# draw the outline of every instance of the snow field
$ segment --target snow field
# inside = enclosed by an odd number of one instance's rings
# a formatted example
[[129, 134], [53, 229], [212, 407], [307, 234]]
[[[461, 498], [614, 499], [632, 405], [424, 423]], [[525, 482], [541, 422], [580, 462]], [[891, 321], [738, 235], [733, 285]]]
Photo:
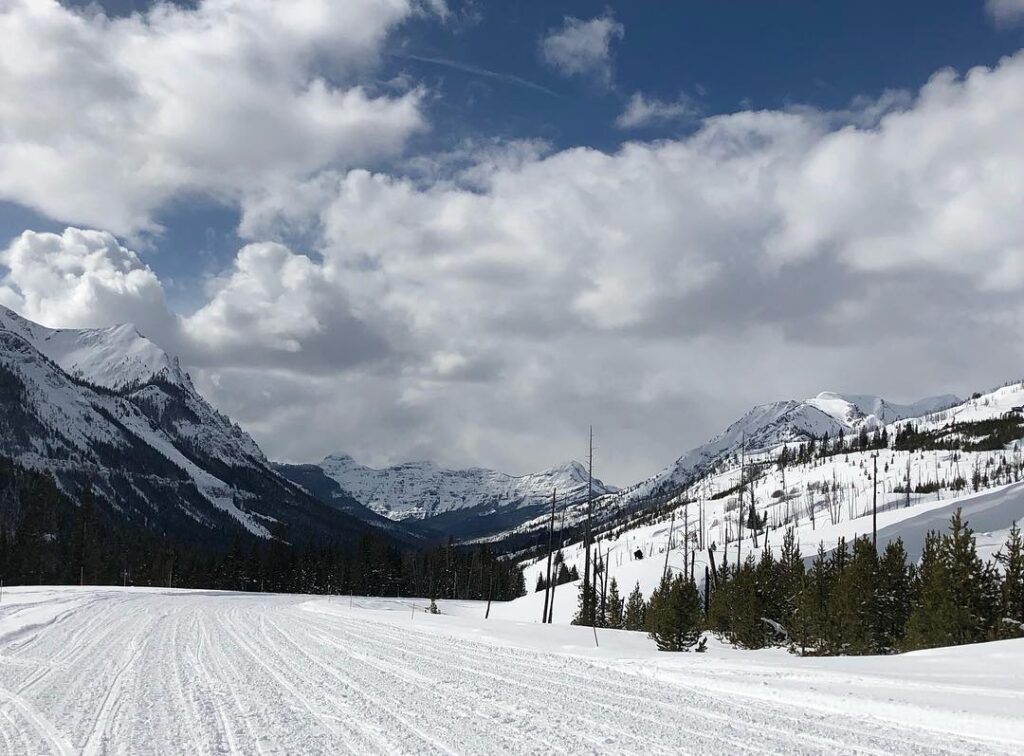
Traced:
[[713, 644], [707, 654], [659, 654], [642, 634], [599, 630], [600, 647], [594, 647], [591, 628], [548, 626], [499, 617], [517, 604], [494, 605], [486, 621], [482, 602], [440, 602], [443, 616], [425, 615], [423, 601], [135, 589], [19, 588], [5, 591], [0, 616], [0, 753], [308, 753], [702, 753], [727, 750], [748, 753], [1019, 753], [1024, 744], [1024, 642], [1015, 641], [887, 659], [803, 660], [773, 651], [741, 652]]

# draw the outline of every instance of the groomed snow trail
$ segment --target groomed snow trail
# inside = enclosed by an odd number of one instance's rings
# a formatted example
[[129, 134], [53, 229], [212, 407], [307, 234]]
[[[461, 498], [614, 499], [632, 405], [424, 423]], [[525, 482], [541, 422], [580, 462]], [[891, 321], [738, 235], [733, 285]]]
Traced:
[[327, 611], [310, 611], [307, 597], [219, 593], [102, 590], [49, 592], [45, 601], [31, 602], [31, 589], [21, 589], [25, 603], [0, 606], [0, 753], [115, 754], [165, 753], [233, 754], [284, 753], [320, 754], [355, 753], [796, 753], [1015, 753], [1013, 745], [955, 736], [913, 726], [838, 714], [740, 695], [723, 696], [694, 683], [657, 682], [576, 656], [488, 644], [448, 635], [422, 615], [404, 624], [345, 606], [347, 600], [336, 600]]

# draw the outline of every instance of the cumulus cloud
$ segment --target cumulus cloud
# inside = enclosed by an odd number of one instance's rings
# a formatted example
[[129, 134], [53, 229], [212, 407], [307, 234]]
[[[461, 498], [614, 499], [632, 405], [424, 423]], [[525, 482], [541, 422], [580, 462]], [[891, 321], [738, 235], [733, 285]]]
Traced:
[[0, 121], [0, 196], [64, 221], [100, 226], [120, 234], [155, 229], [154, 214], [170, 199], [183, 193], [207, 193], [235, 202], [256, 186], [333, 167], [353, 166], [398, 151], [412, 133], [424, 128], [420, 90], [375, 92], [360, 83], [389, 31], [415, 10], [411, 0], [354, 0], [342, 4], [321, 0], [202, 0], [192, 7], [157, 2], [146, 13], [110, 19], [94, 6], [85, 11], [69, 8], [54, 0], [10, 0], [0, 5]]
[[274, 242], [245, 245], [238, 253], [231, 268], [207, 283], [207, 304], [185, 317], [169, 310], [162, 282], [135, 252], [121, 245], [109, 232], [68, 228], [62, 234], [25, 232], [0, 253], [0, 303], [50, 327], [89, 328], [131, 321], [146, 335], [193, 366], [242, 367], [270, 370], [284, 367], [305, 373], [330, 372], [385, 359], [390, 354], [385, 340], [351, 313], [344, 294], [321, 265]]
[[[271, 243], [250, 244], [207, 288], [207, 304], [182, 320], [201, 388], [254, 432], [272, 456], [305, 461], [332, 450], [347, 450], [372, 463], [429, 455], [449, 464], [488, 464], [521, 473], [583, 451], [583, 429], [593, 421], [601, 437], [600, 470], [619, 484], [641, 477], [717, 431], [752, 403], [831, 390], [880, 392], [899, 400], [946, 390], [965, 392], [1020, 375], [1024, 231], [1018, 215], [1024, 196], [1024, 53], [988, 68], [936, 74], [917, 94], [856, 103], [847, 111], [748, 111], [707, 118], [686, 138], [627, 143], [612, 153], [582, 147], [552, 152], [537, 144], [483, 145], [449, 157], [460, 169], [435, 171], [427, 164], [416, 179], [359, 169], [326, 172], [287, 195], [286, 220], [316, 226], [318, 243], [304, 254]], [[8, 252], [2, 297], [42, 298], [49, 278], [30, 286], [33, 256]], [[113, 262], [80, 267], [67, 277], [112, 279]], [[277, 201], [269, 196], [251, 227], [273, 229]], [[103, 244], [113, 260], [125, 259], [117, 244]]]
[[204, 364], [267, 367], [285, 367], [297, 371], [339, 370], [383, 357], [388, 352], [385, 342], [351, 313], [346, 299], [329, 271], [306, 256], [275, 243], [255, 243], [241, 248], [230, 271], [211, 280], [208, 286], [209, 302], [183, 321], [184, 334]]
[[692, 120], [700, 115], [701, 110], [698, 104], [689, 96], [682, 94], [674, 100], [667, 101], [649, 97], [640, 92], [636, 92], [631, 97], [624, 111], [616, 119], [616, 126], [622, 129], [628, 129], [637, 128], [659, 123]]
[[25, 232], [0, 253], [0, 281], [0, 303], [35, 321], [52, 326], [99, 327], [129, 321], [159, 337], [167, 336], [174, 319], [167, 309], [162, 285], [155, 273], [132, 251], [120, 245], [115, 237], [107, 232], [69, 228], [62, 234]]
[[1024, 18], [1024, 0], [986, 0], [986, 8], [989, 13], [998, 23], [1013, 24], [1021, 22]]
[[540, 51], [542, 61], [564, 76], [593, 76], [606, 85], [612, 82], [612, 44], [624, 36], [626, 28], [609, 13], [586, 21], [570, 16], [564, 18], [562, 26], [550, 30], [541, 38]]

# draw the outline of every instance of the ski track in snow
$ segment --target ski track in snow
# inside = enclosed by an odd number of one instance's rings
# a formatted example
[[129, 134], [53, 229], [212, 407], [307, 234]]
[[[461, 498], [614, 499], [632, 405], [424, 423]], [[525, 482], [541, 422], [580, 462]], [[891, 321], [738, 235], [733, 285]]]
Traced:
[[31, 602], [0, 605], [0, 754], [125, 754], [182, 752], [203, 754], [348, 753], [472, 754], [477, 753], [866, 753], [1016, 753], [1021, 745], [959, 736], [902, 723], [834, 713], [757, 696], [724, 691], [707, 672], [685, 681], [657, 681], [579, 656], [490, 644], [449, 635], [423, 615], [389, 615], [348, 608], [346, 599], [309, 603], [309, 597], [177, 591], [42, 589], [22, 589], [13, 596]]

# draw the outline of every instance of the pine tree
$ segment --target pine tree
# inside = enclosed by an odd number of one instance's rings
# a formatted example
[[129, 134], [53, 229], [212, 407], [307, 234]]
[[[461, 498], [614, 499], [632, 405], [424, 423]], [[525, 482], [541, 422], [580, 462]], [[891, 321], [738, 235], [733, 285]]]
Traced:
[[645, 628], [647, 606], [642, 593], [638, 581], [627, 599], [623, 615], [623, 629], [633, 631], [641, 631]]
[[915, 571], [912, 587], [913, 595], [913, 609], [907, 625], [907, 632], [903, 646], [909, 650], [935, 647], [949, 644], [945, 619], [952, 614], [951, 598], [948, 588], [948, 573], [941, 551], [941, 536], [933, 531], [926, 536], [919, 566]]
[[646, 626], [650, 635], [655, 641], [659, 649], [665, 651], [682, 651], [695, 645], [699, 639], [699, 629], [701, 621], [701, 599], [694, 583], [682, 574], [678, 574], [673, 578], [668, 575], [663, 576], [661, 583], [652, 595], [647, 614]]
[[957, 645], [983, 641], [995, 630], [1000, 602], [997, 579], [991, 565], [984, 564], [977, 554], [973, 532], [961, 516], [958, 508], [951, 518], [950, 531], [943, 539], [944, 555], [948, 565], [953, 612], [949, 626], [953, 644]]
[[596, 624], [594, 613], [597, 602], [597, 595], [593, 583], [588, 581], [581, 581], [579, 586], [578, 595], [577, 611], [571, 623], [577, 625], [588, 626]]
[[876, 650], [877, 592], [877, 554], [869, 536], [860, 536], [854, 542], [853, 553], [843, 569], [837, 573], [829, 604], [830, 628], [832, 632], [832, 653], [861, 655], [872, 653]]
[[796, 542], [794, 528], [788, 527], [784, 536], [777, 571], [778, 576], [780, 600], [778, 609], [779, 615], [776, 619], [792, 633], [792, 625], [797, 606], [797, 600], [805, 570], [804, 564], [798, 543]]
[[997, 554], [997, 560], [1003, 567], [1003, 577], [1001, 597], [1001, 622], [998, 631], [999, 638], [1024, 637], [1024, 540], [1016, 523], [1014, 522], [1004, 549]]
[[612, 576], [608, 594], [604, 623], [607, 627], [615, 629], [622, 629], [623, 625], [623, 621], [624, 605], [623, 600], [619, 593], [616, 579]]
[[915, 608], [910, 618], [905, 646], [913, 649], [981, 642], [995, 634], [1000, 602], [998, 578], [992, 566], [984, 564], [977, 555], [973, 532], [963, 520], [959, 508], [951, 518], [949, 532], [941, 537], [933, 533], [927, 539], [917, 582]]
[[904, 637], [911, 608], [911, 574], [907, 564], [907, 556], [902, 540], [898, 538], [888, 543], [878, 564], [878, 585], [876, 611], [876, 636], [879, 652], [892, 652], [900, 646]]
[[810, 570], [801, 581], [802, 585], [797, 601], [797, 615], [793, 624], [792, 632], [796, 641], [803, 651], [813, 653], [826, 651], [826, 638], [828, 634], [828, 611], [832, 579], [832, 562], [824, 548], [823, 544], [819, 544], [819, 548]]

